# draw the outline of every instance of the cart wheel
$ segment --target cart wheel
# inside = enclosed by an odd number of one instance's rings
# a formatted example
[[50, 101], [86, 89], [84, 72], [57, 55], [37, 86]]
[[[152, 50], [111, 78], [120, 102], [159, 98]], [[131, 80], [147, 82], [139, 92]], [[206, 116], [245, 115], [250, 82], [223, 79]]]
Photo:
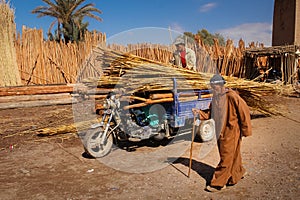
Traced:
[[113, 142], [113, 137], [111, 133], [106, 139], [105, 139], [103, 144], [100, 144], [100, 142], [102, 138], [101, 135], [98, 139], [99, 134], [101, 134], [103, 133], [103, 129], [100, 127], [97, 128], [89, 130], [86, 135], [84, 139], [84, 145], [86, 153], [87, 153], [93, 157], [98, 158], [103, 157], [108, 154], [111, 150]]
[[210, 120], [203, 120], [200, 125], [199, 127], [200, 131], [199, 129], [198, 133], [202, 141], [205, 142], [212, 140], [215, 134], [215, 123], [213, 119], [208, 119]]
[[152, 137], [157, 141], [160, 141], [164, 139], [166, 137], [166, 133], [161, 131], [162, 132], [160, 132], [156, 135]]
[[300, 94], [300, 81], [296, 81], [298, 82], [294, 82], [293, 85], [292, 85], [294, 90], [299, 94]]

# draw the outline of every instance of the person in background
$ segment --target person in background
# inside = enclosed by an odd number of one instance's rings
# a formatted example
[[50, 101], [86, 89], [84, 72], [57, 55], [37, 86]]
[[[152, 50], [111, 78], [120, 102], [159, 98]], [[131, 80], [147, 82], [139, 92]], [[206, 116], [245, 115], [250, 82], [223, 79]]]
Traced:
[[218, 141], [218, 146], [220, 158], [219, 164], [216, 168], [211, 181], [206, 187], [206, 190], [210, 192], [216, 192], [220, 191], [228, 186], [234, 185], [246, 175], [246, 171], [242, 165], [241, 148], [242, 136], [246, 137], [252, 135], [251, 118], [249, 109], [245, 101], [233, 90], [225, 88], [224, 84], [226, 83], [223, 77], [217, 74], [210, 79], [210, 84], [213, 91], [213, 97], [210, 110], [206, 112], [196, 109], [192, 109], [195, 115], [199, 114], [200, 119], [206, 119], [213, 118], [215, 121], [216, 134]]
[[185, 46], [185, 43], [183, 39], [181, 38], [177, 38], [174, 43], [176, 47], [176, 50], [173, 54], [174, 60], [174, 64], [190, 70], [196, 71], [196, 57], [195, 52], [191, 49]]

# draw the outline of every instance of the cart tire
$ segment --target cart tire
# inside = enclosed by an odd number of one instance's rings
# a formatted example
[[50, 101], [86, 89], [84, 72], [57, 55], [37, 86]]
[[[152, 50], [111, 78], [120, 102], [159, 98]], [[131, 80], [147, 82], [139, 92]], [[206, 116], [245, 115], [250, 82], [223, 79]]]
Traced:
[[212, 140], [215, 134], [215, 123], [213, 119], [208, 119], [210, 120], [203, 120], [200, 124], [198, 134], [202, 141], [205, 142]]
[[298, 81], [296, 82], [294, 82], [292, 86], [295, 92], [299, 93], [300, 95], [300, 82]]
[[97, 138], [100, 133], [101, 135], [103, 131], [102, 127], [97, 127], [99, 128], [91, 129], [89, 130], [85, 136], [84, 141], [84, 145], [86, 153], [87, 153], [93, 157], [98, 158], [106, 156], [111, 150], [113, 142], [113, 136], [111, 133], [104, 142], [104, 144], [100, 144], [101, 137], [97, 139]]
[[164, 132], [159, 132], [157, 135], [153, 136], [154, 140], [159, 141], [163, 140], [166, 136], [166, 133]]

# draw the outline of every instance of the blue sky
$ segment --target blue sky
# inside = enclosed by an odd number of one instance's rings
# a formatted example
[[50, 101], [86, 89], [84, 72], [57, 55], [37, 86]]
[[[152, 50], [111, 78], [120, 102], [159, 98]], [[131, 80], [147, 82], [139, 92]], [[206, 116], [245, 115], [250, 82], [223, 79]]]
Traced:
[[[195, 33], [203, 28], [212, 33], [220, 33], [226, 38], [234, 39], [235, 43], [241, 38], [245, 39], [246, 45], [251, 41], [264, 43], [267, 47], [271, 45], [273, 12], [274, 0], [93, 0], [86, 0], [87, 3], [93, 2], [103, 13], [99, 16], [103, 19], [103, 23], [89, 18], [84, 19], [90, 23], [89, 30], [97, 30], [106, 33], [108, 38], [115, 36], [133, 29], [147, 27], [156, 27], [166, 29], [170, 26], [172, 30], [182, 32], [186, 31]], [[15, 10], [17, 29], [21, 30], [22, 25], [32, 28], [42, 29], [46, 32], [53, 19], [49, 17], [36, 18], [38, 16], [30, 12], [38, 6], [45, 4], [40, 0], [10, 0], [12, 6]]]

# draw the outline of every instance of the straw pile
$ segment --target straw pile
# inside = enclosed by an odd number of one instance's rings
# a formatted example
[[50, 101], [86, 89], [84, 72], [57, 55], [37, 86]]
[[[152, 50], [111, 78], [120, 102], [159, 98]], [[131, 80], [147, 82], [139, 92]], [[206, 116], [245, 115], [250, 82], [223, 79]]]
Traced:
[[4, 0], [0, 0], [0, 22], [1, 26], [0, 33], [0, 72], [1, 70], [0, 77], [0, 86], [11, 86], [20, 85], [21, 81], [18, 69], [16, 58], [16, 50], [14, 45], [14, 41], [16, 37], [16, 25], [14, 21], [14, 11], [10, 7]]
[[94, 120], [78, 122], [73, 124], [57, 126], [57, 127], [48, 128], [44, 128], [37, 130], [37, 135], [40, 136], [51, 136], [63, 134], [70, 133], [74, 133], [89, 129], [92, 124], [99, 123], [99, 120], [95, 120], [97, 119]]
[[[173, 83], [172, 79], [176, 78], [178, 90], [208, 89], [208, 83], [213, 74], [195, 72], [177, 67], [173, 65], [158, 62], [144, 58], [139, 57], [128, 53], [123, 54], [123, 53], [103, 48], [104, 47], [99, 47], [93, 50], [93, 57], [97, 60], [102, 60], [102, 73], [100, 77], [96, 77], [93, 79], [83, 80], [82, 82], [91, 87], [97, 86], [98, 91], [102, 88], [113, 88], [119, 91], [121, 90], [123, 94], [137, 100], [136, 103], [142, 103], [141, 106], [148, 102], [158, 103], [169, 101], [166, 99], [162, 99], [154, 101], [149, 97], [154, 94], [160, 93], [164, 93], [173, 89]], [[271, 94], [278, 93], [273, 84], [260, 83], [232, 77], [224, 77], [228, 81], [226, 86], [238, 91], [248, 104], [250, 107], [268, 115], [279, 113], [274, 106], [267, 102], [261, 97]], [[172, 99], [168, 98], [170, 102]]]

